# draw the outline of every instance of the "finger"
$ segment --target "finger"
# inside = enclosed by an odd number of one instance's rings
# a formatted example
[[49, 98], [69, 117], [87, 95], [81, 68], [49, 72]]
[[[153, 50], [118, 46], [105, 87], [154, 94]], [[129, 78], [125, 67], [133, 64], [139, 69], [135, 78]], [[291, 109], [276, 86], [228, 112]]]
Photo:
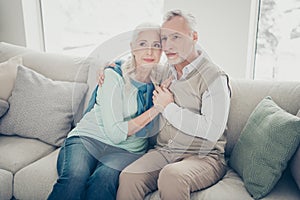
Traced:
[[169, 77], [164, 85], [166, 88], [170, 88], [169, 87], [171, 84], [173, 79], [172, 75], [171, 77]]
[[99, 79], [98, 83], [101, 85], [99, 86], [103, 85], [104, 81], [103, 79]]
[[109, 66], [114, 67], [116, 66], [115, 62], [113, 62], [109, 64]]
[[153, 84], [154, 86], [155, 91], [159, 86], [157, 84]]
[[169, 94], [173, 94], [172, 93], [168, 88], [164, 87], [163, 88], [162, 87], [163, 91]]
[[164, 91], [162, 89], [161, 87], [157, 87], [156, 91], [159, 93]]

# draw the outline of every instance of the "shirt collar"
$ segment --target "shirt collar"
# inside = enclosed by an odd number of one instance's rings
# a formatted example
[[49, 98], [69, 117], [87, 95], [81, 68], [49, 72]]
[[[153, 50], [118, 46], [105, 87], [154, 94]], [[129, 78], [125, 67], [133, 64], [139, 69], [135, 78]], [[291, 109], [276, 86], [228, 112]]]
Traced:
[[[185, 79], [189, 73], [195, 69], [204, 57], [204, 53], [199, 51], [198, 51], [200, 55], [194, 60], [191, 63], [184, 67], [182, 71], [183, 73], [180, 79], [181, 80]], [[175, 65], [170, 65], [170, 67], [172, 74], [175, 78], [175, 80], [178, 80], [177, 76], [177, 72], [174, 66]]]

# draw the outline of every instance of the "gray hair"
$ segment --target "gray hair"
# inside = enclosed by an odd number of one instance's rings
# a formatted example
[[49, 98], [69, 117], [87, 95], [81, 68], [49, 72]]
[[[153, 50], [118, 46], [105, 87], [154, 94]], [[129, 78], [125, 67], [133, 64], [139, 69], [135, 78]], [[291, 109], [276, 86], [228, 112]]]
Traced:
[[192, 14], [184, 12], [185, 11], [177, 10], [170, 10], [172, 11], [168, 11], [165, 15], [164, 18], [164, 22], [162, 23], [164, 23], [171, 20], [172, 18], [176, 16], [183, 17], [186, 21], [188, 25], [192, 31], [196, 31], [196, 20], [194, 16]]
[[152, 23], [148, 22], [144, 23], [143, 23], [135, 27], [134, 31], [133, 29], [132, 39], [131, 37], [131, 42], [136, 41], [139, 34], [139, 33], [149, 30], [156, 30], [159, 35], [160, 33], [160, 26], [157, 24]]
[[[131, 84], [130, 83], [130, 75], [134, 72], [136, 68], [136, 64], [135, 59], [133, 55], [131, 55], [131, 57], [127, 60], [124, 63], [122, 67], [123, 76], [125, 84], [126, 92], [128, 92], [130, 88]], [[143, 23], [135, 27], [132, 34], [131, 42], [133, 42], [137, 40], [138, 36], [141, 32], [152, 30], [155, 30], [160, 36], [160, 25], [148, 22], [144, 23]]]

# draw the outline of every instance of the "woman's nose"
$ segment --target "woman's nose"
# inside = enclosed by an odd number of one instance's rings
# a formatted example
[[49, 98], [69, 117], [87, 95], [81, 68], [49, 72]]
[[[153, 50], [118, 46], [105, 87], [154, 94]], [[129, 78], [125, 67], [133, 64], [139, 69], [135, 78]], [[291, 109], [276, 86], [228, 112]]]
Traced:
[[152, 47], [148, 47], [147, 49], [147, 53], [148, 55], [152, 55], [153, 49]]

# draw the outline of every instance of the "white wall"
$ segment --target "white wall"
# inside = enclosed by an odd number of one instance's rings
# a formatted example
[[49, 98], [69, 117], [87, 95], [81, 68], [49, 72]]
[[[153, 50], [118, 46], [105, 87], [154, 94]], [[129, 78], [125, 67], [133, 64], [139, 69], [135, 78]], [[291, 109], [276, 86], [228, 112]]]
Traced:
[[[258, 0], [196, 0], [165, 0], [164, 12], [175, 8], [185, 10], [194, 14], [197, 19], [198, 23], [199, 44], [206, 50], [213, 61], [223, 68], [232, 78], [250, 78], [253, 62], [253, 56], [255, 33], [255, 17], [252, 10], [258, 2]], [[32, 20], [37, 18], [37, 14], [32, 13], [38, 9], [31, 5], [37, 0], [26, 0], [26, 6], [22, 8], [22, 0], [0, 0], [0, 41], [26, 46], [26, 33], [29, 47], [36, 49], [43, 49], [40, 44], [42, 40], [38, 32], [27, 24], [39, 24], [38, 20]], [[24, 26], [23, 13], [25, 10], [25, 18], [32, 18], [31, 23], [27, 23], [25, 29]], [[35, 25], [34, 27], [39, 27]], [[35, 36], [29, 37], [31, 35]]]
[[[190, 12], [196, 17], [198, 26], [199, 45], [203, 47], [214, 62], [224, 69], [232, 78], [249, 78], [249, 68], [252, 64], [248, 57], [247, 53], [253, 50], [248, 48], [248, 40], [253, 30], [249, 30], [250, 24], [252, 27], [250, 15], [253, 1], [249, 0], [193, 0], [165, 0], [165, 5], [164, 10], [165, 12], [172, 9], [181, 9]], [[251, 44], [254, 41], [250, 41]], [[248, 67], [247, 64], [247, 59], [248, 61]]]
[[25, 46], [26, 44], [24, 25], [23, 18], [22, 5], [22, 1], [20, 0], [0, 0], [0, 41], [5, 42], [6, 42], [18, 45]]

